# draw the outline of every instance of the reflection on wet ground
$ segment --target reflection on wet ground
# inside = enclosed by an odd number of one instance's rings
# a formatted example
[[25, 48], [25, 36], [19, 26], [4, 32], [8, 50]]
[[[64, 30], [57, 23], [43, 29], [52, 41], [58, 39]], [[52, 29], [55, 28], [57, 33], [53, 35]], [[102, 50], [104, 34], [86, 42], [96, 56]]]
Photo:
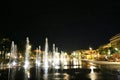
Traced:
[[4, 69], [0, 70], [0, 80], [119, 80], [120, 76], [118, 75], [114, 75], [106, 74], [102, 72], [97, 68], [94, 66], [88, 67], [90, 68], [85, 68], [78, 66], [77, 67], [77, 68], [73, 66], [67, 66], [67, 68], [61, 69], [63, 68], [57, 69], [47, 69], [47, 71], [46, 71], [43, 69], [39, 67], [31, 67], [31, 68], [26, 70], [22, 67], [18, 67], [9, 69]]

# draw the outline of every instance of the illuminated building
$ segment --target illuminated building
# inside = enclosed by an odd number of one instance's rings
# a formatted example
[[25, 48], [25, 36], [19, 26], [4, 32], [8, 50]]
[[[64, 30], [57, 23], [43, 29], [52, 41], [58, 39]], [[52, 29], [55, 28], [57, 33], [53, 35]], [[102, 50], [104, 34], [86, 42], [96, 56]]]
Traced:
[[120, 33], [114, 36], [110, 39], [111, 46], [116, 48], [120, 49]]

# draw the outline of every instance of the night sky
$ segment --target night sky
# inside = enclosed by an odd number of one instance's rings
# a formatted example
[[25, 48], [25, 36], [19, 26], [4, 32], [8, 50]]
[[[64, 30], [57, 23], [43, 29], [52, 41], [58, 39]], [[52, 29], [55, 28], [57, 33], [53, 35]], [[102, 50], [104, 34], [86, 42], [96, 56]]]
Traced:
[[51, 47], [54, 42], [59, 49], [60, 50], [67, 51], [71, 51], [81, 49], [87, 49], [92, 46], [94, 50], [95, 49], [104, 44], [109, 43], [109, 39], [113, 36], [119, 33], [120, 33], [120, 28], [119, 30], [120, 22], [120, 3], [118, 2], [114, 2], [111, 0], [102, 2], [101, 0], [95, 1], [92, 2], [91, 0], [87, 1], [83, 0], [79, 0], [79, 2], [73, 2], [75, 1], [70, 2], [50, 1], [41, 1], [43, 2], [32, 0], [34, 1], [18, 1], [14, 0], [16, 1], [10, 1], [7, 3], [0, 3], [2, 4], [0, 8], [0, 35], [4, 35], [8, 37], [16, 43], [20, 41], [24, 41], [25, 43], [26, 37], [29, 37], [30, 41], [30, 42], [33, 46], [33, 48], [37, 47], [41, 45], [43, 50], [44, 46], [46, 36], [48, 38], [50, 49]]

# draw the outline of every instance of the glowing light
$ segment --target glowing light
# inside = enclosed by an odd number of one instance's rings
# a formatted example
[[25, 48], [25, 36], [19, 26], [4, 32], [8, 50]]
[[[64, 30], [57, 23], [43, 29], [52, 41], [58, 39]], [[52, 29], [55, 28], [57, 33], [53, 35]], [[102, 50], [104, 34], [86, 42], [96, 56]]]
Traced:
[[60, 69], [60, 66], [55, 66], [55, 69]]
[[48, 52], [48, 39], [46, 37], [45, 45], [45, 49], [43, 57], [43, 62], [44, 60], [43, 65], [45, 73], [48, 72], [49, 64], [49, 62], [48, 57], [49, 59]]
[[94, 69], [97, 68], [92, 64], [94, 63], [89, 63], [91, 64], [90, 69], [91, 69], [91, 73], [94, 73]]
[[89, 50], [92, 50], [92, 47], [89, 47]]
[[26, 44], [25, 57], [25, 61], [24, 68], [26, 69], [30, 67], [30, 66], [29, 63], [30, 65], [29, 60], [29, 55], [31, 48], [31, 46], [29, 44], [29, 38], [27, 36], [26, 40]]
[[40, 45], [38, 50], [38, 48], [35, 50], [37, 51], [36, 54], [36, 66], [39, 67], [40, 67]]
[[38, 66], [40, 66], [40, 62], [38, 61], [36, 61], [36, 66], [40, 67]]
[[17, 63], [14, 61], [12, 63], [13, 66], [16, 66]]
[[30, 78], [30, 73], [31, 72], [27, 71], [27, 77]]
[[25, 68], [26, 70], [29, 66], [29, 61], [25, 61], [24, 69]]
[[90, 73], [89, 76], [91, 79], [92, 80], [96, 80], [97, 78], [97, 77], [96, 73], [92, 72], [94, 73]]

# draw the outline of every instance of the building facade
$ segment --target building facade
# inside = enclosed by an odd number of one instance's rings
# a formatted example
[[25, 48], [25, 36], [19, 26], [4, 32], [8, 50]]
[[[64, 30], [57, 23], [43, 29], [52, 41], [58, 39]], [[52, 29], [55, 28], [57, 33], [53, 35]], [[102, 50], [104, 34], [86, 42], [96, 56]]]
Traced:
[[116, 35], [112, 37], [111, 36], [110, 42], [111, 46], [116, 48], [120, 49], [120, 33]]

